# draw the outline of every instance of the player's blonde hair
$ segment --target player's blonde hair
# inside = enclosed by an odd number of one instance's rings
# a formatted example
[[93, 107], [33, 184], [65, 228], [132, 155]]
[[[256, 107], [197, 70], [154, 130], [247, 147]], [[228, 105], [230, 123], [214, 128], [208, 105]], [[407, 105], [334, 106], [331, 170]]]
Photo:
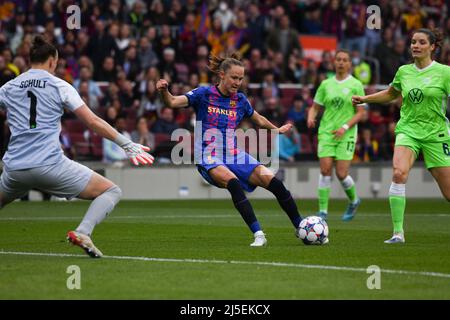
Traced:
[[235, 52], [230, 55], [225, 57], [221, 56], [219, 57], [212, 54], [210, 55], [209, 62], [209, 68], [213, 73], [217, 74], [221, 71], [225, 72], [230, 69], [233, 65], [244, 67], [244, 65], [242, 61], [241, 62], [242, 57], [240, 53], [239, 52]]

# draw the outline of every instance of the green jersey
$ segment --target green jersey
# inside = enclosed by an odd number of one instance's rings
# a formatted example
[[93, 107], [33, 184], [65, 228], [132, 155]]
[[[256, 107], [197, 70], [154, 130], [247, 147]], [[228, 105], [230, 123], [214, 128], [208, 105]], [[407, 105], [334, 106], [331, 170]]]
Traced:
[[[332, 131], [340, 128], [354, 116], [356, 112], [356, 108], [352, 105], [351, 96], [356, 95], [361, 96], [365, 95], [364, 88], [361, 82], [357, 79], [350, 75], [346, 79], [339, 81], [334, 77], [322, 81], [318, 89], [314, 98], [314, 102], [326, 108], [320, 123], [319, 132], [319, 136], [326, 138], [334, 138]], [[357, 132], [357, 126], [355, 125], [346, 132], [343, 138], [355, 136]]]
[[449, 120], [445, 117], [450, 89], [450, 67], [433, 61], [429, 66], [419, 70], [414, 63], [402, 66], [398, 69], [393, 81], [390, 85], [401, 92], [403, 99], [400, 119], [396, 126], [396, 134], [402, 133], [418, 140], [433, 142], [438, 142], [446, 140], [450, 135], [450, 129]]

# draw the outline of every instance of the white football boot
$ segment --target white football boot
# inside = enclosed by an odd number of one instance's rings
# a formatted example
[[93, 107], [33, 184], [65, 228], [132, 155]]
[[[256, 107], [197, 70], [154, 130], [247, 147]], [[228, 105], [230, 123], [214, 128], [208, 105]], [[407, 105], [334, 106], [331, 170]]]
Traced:
[[403, 231], [398, 233], [394, 233], [392, 237], [392, 238], [389, 239], [384, 241], [384, 243], [390, 244], [401, 243], [405, 243], [405, 239]]
[[253, 243], [250, 244], [250, 246], [255, 247], [261, 247], [266, 245], [267, 244], [267, 240], [264, 233], [261, 231], [256, 231], [254, 235], [255, 239]]
[[103, 256], [102, 252], [97, 248], [96, 248], [91, 239], [89, 236], [76, 231], [69, 231], [67, 235], [67, 240], [73, 244], [78, 246], [82, 248], [91, 258], [99, 258]]

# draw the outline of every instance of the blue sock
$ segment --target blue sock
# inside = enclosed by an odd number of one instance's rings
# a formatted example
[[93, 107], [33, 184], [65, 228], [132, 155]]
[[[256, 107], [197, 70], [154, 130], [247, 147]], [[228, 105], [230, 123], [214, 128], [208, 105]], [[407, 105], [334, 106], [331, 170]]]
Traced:
[[298, 228], [300, 223], [302, 219], [298, 211], [297, 205], [292, 197], [290, 192], [286, 189], [283, 183], [278, 179], [274, 177], [269, 184], [267, 189], [274, 194], [278, 201], [281, 207], [286, 213], [291, 221], [291, 222], [295, 228]]
[[239, 212], [249, 228], [254, 233], [261, 230], [259, 223], [257, 220], [252, 207], [245, 194], [239, 182], [239, 180], [235, 179], [231, 179], [228, 183], [227, 187], [232, 197], [233, 202], [236, 208]]
[[261, 229], [260, 225], [258, 221], [256, 221], [250, 225], [250, 228], [253, 233], [256, 233], [257, 231], [261, 231]]

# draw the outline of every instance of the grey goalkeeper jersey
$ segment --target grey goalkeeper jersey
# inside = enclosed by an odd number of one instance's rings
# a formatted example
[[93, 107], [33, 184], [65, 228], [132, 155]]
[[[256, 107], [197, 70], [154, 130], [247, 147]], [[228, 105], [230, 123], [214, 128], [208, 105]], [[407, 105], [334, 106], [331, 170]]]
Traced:
[[0, 107], [6, 109], [8, 122], [11, 133], [8, 149], [3, 158], [5, 168], [10, 171], [39, 167], [56, 163], [64, 156], [59, 139], [61, 128], [60, 119], [63, 113], [64, 106], [72, 111], [82, 106], [84, 103], [77, 91], [67, 82], [54, 76], [48, 72], [40, 69], [31, 69], [3, 85], [0, 89]]

